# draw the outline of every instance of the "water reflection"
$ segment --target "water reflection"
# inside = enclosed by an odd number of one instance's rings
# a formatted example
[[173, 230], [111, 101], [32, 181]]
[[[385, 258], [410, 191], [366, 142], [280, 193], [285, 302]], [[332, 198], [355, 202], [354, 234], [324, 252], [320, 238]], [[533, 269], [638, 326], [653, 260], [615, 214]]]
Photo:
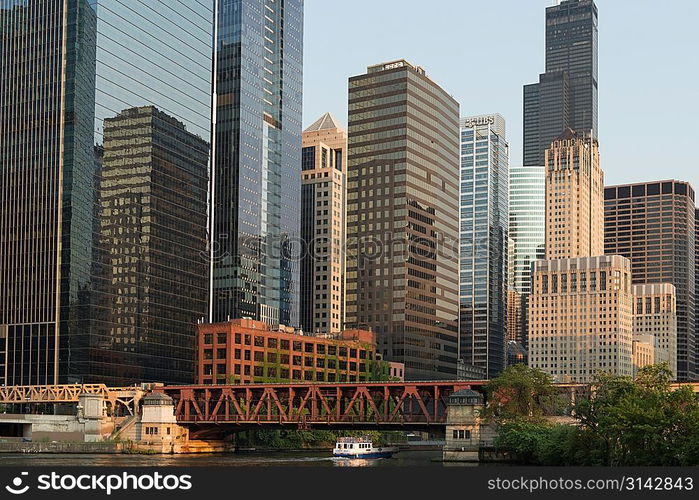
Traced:
[[195, 466], [218, 467], [336, 467], [385, 467], [408, 466], [443, 466], [441, 462], [434, 461], [442, 456], [440, 451], [401, 451], [392, 458], [386, 459], [340, 459], [332, 457], [329, 451], [287, 452], [265, 453], [261, 452], [222, 454], [176, 455], [106, 455], [50, 454], [29, 455], [25, 454], [0, 454], [0, 467], [7, 466], [54, 467], [63, 466], [132, 467], [188, 467]]

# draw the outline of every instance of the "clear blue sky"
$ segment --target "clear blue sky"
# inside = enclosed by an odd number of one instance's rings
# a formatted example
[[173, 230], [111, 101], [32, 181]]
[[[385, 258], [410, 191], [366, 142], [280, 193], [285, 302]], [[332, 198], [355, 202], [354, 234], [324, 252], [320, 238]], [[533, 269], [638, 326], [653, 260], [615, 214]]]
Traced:
[[[304, 127], [328, 110], [347, 125], [347, 77], [365, 72], [368, 65], [401, 58], [424, 67], [429, 75], [460, 102], [462, 116], [498, 112], [506, 118], [512, 165], [521, 164], [522, 134], [522, 84], [536, 82], [544, 67], [544, 28], [545, 10], [554, 0], [305, 0]], [[699, 28], [699, 0], [597, 0], [599, 15], [599, 119], [601, 160], [608, 184], [675, 178], [688, 181], [699, 191]]]

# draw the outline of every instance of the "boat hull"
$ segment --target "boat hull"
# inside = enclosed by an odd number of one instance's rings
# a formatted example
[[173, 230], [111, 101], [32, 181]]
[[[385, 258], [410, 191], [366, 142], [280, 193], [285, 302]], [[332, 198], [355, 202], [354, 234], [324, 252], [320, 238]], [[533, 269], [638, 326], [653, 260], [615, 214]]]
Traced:
[[333, 450], [333, 456], [337, 458], [367, 459], [386, 458], [390, 458], [399, 450], [396, 448], [373, 448], [375, 449], [370, 449], [365, 452], [359, 452], [342, 449], [337, 449]]
[[360, 454], [342, 453], [333, 453], [333, 456], [337, 458], [367, 459], [387, 458], [391, 458], [395, 452], [392, 451], [387, 451], [383, 452], [373, 452]]

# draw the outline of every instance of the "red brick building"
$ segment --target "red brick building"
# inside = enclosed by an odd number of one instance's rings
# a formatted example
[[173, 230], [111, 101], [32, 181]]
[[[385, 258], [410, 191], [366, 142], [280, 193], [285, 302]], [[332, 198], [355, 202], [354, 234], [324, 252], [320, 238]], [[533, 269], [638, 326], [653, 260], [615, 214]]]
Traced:
[[386, 381], [394, 370], [385, 362], [377, 361], [375, 337], [371, 331], [361, 330], [345, 330], [334, 336], [318, 337], [299, 334], [290, 329], [282, 331], [271, 331], [266, 323], [247, 319], [239, 319], [220, 323], [200, 324], [198, 329], [197, 368], [196, 383], [201, 384], [222, 384], [292, 382], [359, 382], [382, 379]]

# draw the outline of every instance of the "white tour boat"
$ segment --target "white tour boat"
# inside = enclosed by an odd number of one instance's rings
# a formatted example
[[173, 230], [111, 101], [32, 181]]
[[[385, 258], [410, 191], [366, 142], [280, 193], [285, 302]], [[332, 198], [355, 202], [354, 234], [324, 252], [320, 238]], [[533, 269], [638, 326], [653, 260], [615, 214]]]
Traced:
[[379, 458], [389, 458], [398, 451], [398, 447], [374, 447], [371, 438], [367, 437], [340, 437], [333, 450], [333, 456], [341, 458], [364, 458], [368, 459]]

